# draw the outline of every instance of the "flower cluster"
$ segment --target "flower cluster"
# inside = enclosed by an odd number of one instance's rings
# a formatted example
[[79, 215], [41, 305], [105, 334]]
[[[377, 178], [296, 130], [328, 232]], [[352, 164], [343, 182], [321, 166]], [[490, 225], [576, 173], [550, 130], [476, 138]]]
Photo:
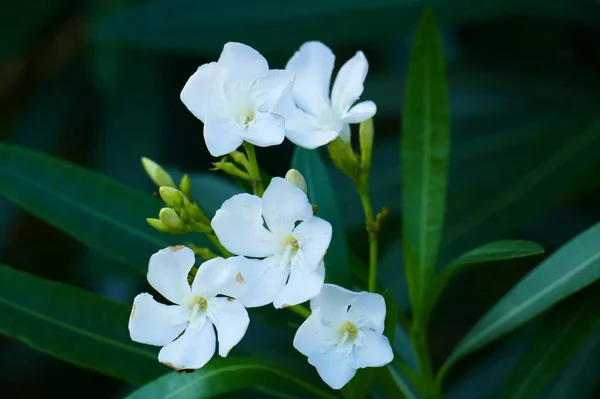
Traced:
[[[142, 293], [135, 298], [129, 324], [131, 340], [161, 347], [159, 361], [177, 370], [200, 369], [211, 359], [218, 347], [218, 354], [224, 358], [243, 337], [250, 322], [246, 308], [273, 305], [277, 310], [310, 301], [311, 314], [298, 329], [292, 345], [317, 369], [322, 379], [332, 388], [339, 389], [349, 382], [359, 368], [380, 367], [392, 361], [393, 354], [389, 341], [383, 334], [386, 309], [382, 295], [368, 292], [356, 293], [332, 284], [324, 284], [326, 266], [324, 258], [333, 234], [331, 224], [314, 214], [314, 208], [307, 196], [306, 182], [299, 172], [292, 170], [284, 178], [273, 177], [266, 189], [236, 195], [225, 201], [210, 221], [193, 201], [188, 182], [184, 179], [180, 192], [171, 177], [155, 163], [144, 159], [144, 167], [161, 189], [161, 196], [168, 206], [162, 210], [160, 219], [149, 219], [149, 223], [159, 230], [176, 234], [199, 232], [211, 235], [218, 243], [225, 258], [210, 253], [206, 261], [196, 268], [194, 250], [180, 245], [163, 249], [150, 257], [147, 279], [151, 286], [173, 305], [159, 304], [149, 293]], [[349, 141], [349, 124], [365, 121], [376, 113], [376, 105], [370, 101], [355, 103], [362, 93], [368, 66], [364, 53], [359, 52], [341, 67], [329, 96], [329, 86], [334, 63], [334, 54], [322, 43], [310, 42], [303, 45], [292, 57], [284, 70], [270, 70], [267, 61], [255, 50], [240, 43], [227, 43], [218, 61], [203, 65], [191, 76], [181, 93], [181, 99], [191, 112], [204, 123], [204, 137], [209, 152], [214, 156], [229, 155], [252, 171], [250, 161], [236, 149], [245, 142], [259, 146], [279, 145], [286, 137], [295, 144], [310, 149], [325, 145], [338, 138]]]

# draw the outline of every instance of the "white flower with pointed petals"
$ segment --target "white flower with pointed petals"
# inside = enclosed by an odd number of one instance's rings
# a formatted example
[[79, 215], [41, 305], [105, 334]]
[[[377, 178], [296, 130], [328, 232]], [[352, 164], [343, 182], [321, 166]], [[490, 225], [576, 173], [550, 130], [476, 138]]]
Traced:
[[319, 293], [324, 281], [324, 267], [322, 260], [331, 241], [332, 231], [331, 225], [326, 221], [313, 215], [313, 210], [305, 193], [292, 183], [279, 177], [274, 177], [262, 197], [248, 194], [238, 194], [225, 201], [212, 220], [211, 224], [222, 245], [233, 254], [262, 259], [252, 259], [242, 265], [241, 271], [248, 284], [248, 293], [239, 300], [247, 307], [262, 306], [272, 302], [277, 309], [298, 304], [307, 301]]
[[293, 55], [285, 69], [295, 73], [296, 78], [290, 100], [282, 102], [279, 109], [286, 119], [286, 137], [297, 145], [308, 149], [312, 149], [325, 145], [340, 136], [346, 141], [350, 141], [350, 129], [348, 124], [361, 122], [373, 116], [376, 112], [376, 104], [370, 100], [353, 105], [363, 93], [365, 80], [368, 70], [368, 61], [360, 50], [340, 68], [329, 97], [330, 81], [334, 65], [335, 57], [331, 50], [321, 42], [307, 42]]
[[315, 367], [323, 381], [334, 389], [340, 389], [352, 379], [359, 368], [384, 366], [392, 361], [394, 355], [388, 339], [383, 335], [386, 310], [384, 299], [381, 295], [367, 292], [356, 293], [332, 284], [325, 284], [320, 294], [311, 300], [312, 313], [298, 329], [293, 342], [294, 347], [308, 358], [308, 362]]
[[177, 370], [202, 368], [215, 354], [216, 343], [215, 328], [218, 338], [219, 347], [218, 354], [225, 358], [229, 352], [243, 337], [249, 324], [249, 318], [246, 310], [240, 302], [234, 299], [243, 296], [248, 288], [239, 270], [239, 265], [247, 261], [241, 257], [212, 259], [203, 263], [198, 270], [191, 287], [187, 279], [195, 260], [193, 251], [187, 247], [177, 246], [163, 249], [154, 254], [150, 259], [147, 278], [150, 284], [164, 297], [176, 305], [165, 305], [154, 300], [150, 294], [143, 293], [136, 296], [129, 321], [130, 336], [133, 341], [162, 347], [158, 357], [160, 362]]
[[232, 152], [245, 141], [261, 147], [281, 144], [285, 136], [284, 118], [272, 112], [282, 98], [290, 93], [294, 80], [293, 72], [282, 70], [270, 70], [267, 62], [261, 54], [249, 46], [239, 43], [230, 42], [225, 45], [218, 61], [202, 65], [190, 78], [182, 90], [180, 97], [188, 110], [204, 123], [204, 138], [209, 152], [214, 156], [221, 156]]

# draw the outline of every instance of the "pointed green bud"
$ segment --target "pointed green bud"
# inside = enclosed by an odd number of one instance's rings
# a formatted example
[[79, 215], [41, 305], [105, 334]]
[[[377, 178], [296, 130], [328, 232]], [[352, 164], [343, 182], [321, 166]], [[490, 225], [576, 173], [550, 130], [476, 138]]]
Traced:
[[169, 206], [177, 210], [183, 209], [184, 205], [184, 194], [180, 191], [176, 189], [171, 187], [166, 187], [164, 186], [159, 188], [159, 193], [164, 202]]
[[181, 220], [179, 216], [176, 211], [170, 208], [162, 208], [159, 213], [159, 218], [162, 224], [168, 228], [179, 228]]
[[180, 185], [180, 189], [183, 194], [192, 202], [194, 201], [193, 196], [191, 184], [191, 181], [188, 174], [184, 174], [181, 180]]
[[161, 167], [156, 163], [148, 158], [143, 157], [141, 159], [143, 167], [148, 175], [155, 184], [160, 187], [164, 186], [169, 187], [176, 187], [176, 186], [171, 176]]
[[210, 225], [210, 221], [205, 215], [201, 209], [198, 205], [194, 203], [186, 202], [184, 206], [184, 209], [186, 213], [188, 213], [191, 218], [199, 222]]
[[305, 178], [303, 176], [298, 170], [294, 169], [290, 169], [285, 175], [285, 179], [289, 181], [299, 188], [305, 193], [307, 193], [307, 186]]
[[371, 166], [372, 154], [374, 135], [374, 128], [372, 118], [370, 118], [360, 123], [359, 131], [359, 135], [361, 154], [360, 153], [361, 161], [361, 165], [364, 173], [369, 173]]
[[360, 178], [360, 171], [361, 167], [358, 159], [352, 148], [350, 142], [346, 142], [340, 136], [328, 144], [327, 148], [334, 165], [346, 175], [354, 182], [357, 183]]
[[250, 169], [250, 164], [245, 154], [239, 151], [234, 151], [229, 154], [233, 161], [240, 165], [242, 165], [246, 170], [246, 171]]
[[146, 220], [150, 226], [157, 230], [161, 232], [167, 233], [168, 232], [168, 228], [158, 219], [154, 218], [147, 218]]
[[226, 173], [230, 175], [239, 177], [246, 180], [250, 181], [251, 179], [249, 174], [241, 170], [233, 163], [227, 162], [224, 159], [220, 161], [213, 163], [214, 167], [212, 170], [221, 170]]

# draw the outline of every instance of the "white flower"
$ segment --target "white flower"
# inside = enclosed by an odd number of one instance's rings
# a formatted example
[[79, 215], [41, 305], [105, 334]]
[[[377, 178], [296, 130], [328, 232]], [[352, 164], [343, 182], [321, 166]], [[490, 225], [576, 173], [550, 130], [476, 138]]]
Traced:
[[349, 123], [359, 123], [373, 116], [376, 112], [376, 104], [371, 101], [366, 101], [353, 105], [363, 93], [364, 88], [363, 84], [368, 71], [368, 63], [364, 54], [360, 51], [343, 65], [338, 73], [329, 97], [330, 82], [335, 60], [335, 56], [329, 48], [320, 42], [307, 42], [292, 56], [285, 69], [295, 73], [296, 78], [292, 93], [292, 101], [285, 101], [280, 107], [280, 112], [286, 117], [286, 135], [288, 139], [299, 146], [309, 149], [313, 149], [324, 145], [340, 136], [347, 142], [350, 138]]
[[214, 156], [220, 156], [230, 153], [240, 146], [244, 140], [255, 145], [263, 147], [281, 144], [285, 135], [284, 118], [272, 112], [282, 97], [288, 94], [293, 85], [294, 77], [290, 71], [280, 70], [270, 70], [267, 62], [263, 56], [251, 47], [243, 44], [230, 42], [225, 45], [218, 61], [202, 65], [190, 78], [183, 89], [180, 96], [182, 101], [193, 114], [204, 123], [204, 138], [209, 152]]
[[164, 305], [154, 300], [150, 294], [142, 293], [135, 298], [129, 322], [130, 337], [134, 341], [150, 345], [163, 346], [158, 357], [160, 362], [177, 370], [201, 368], [211, 359], [215, 352], [216, 343], [215, 328], [217, 333], [219, 346], [218, 353], [225, 358], [229, 352], [243, 337], [249, 324], [249, 318], [246, 310], [240, 302], [234, 299], [244, 295], [247, 289], [245, 282], [239, 271], [239, 264], [245, 262], [244, 258], [238, 257], [226, 259], [217, 258], [204, 262], [198, 270], [191, 286], [188, 282], [187, 277], [195, 261], [193, 251], [186, 247], [178, 246], [163, 249], [154, 254], [150, 259], [147, 277], [150, 285], [164, 297], [176, 305]]
[[384, 366], [392, 361], [394, 355], [388, 339], [383, 335], [386, 310], [384, 299], [381, 295], [367, 292], [356, 293], [332, 284], [325, 284], [320, 294], [311, 300], [312, 314], [298, 329], [293, 342], [294, 347], [308, 358], [308, 362], [315, 367], [323, 381], [334, 389], [340, 389], [353, 378], [359, 368]]
[[279, 177], [274, 177], [271, 181], [262, 198], [248, 194], [238, 194], [225, 201], [212, 220], [211, 224], [222, 245], [234, 254], [257, 258], [243, 264], [241, 271], [248, 284], [249, 289], [247, 295], [240, 299], [247, 307], [264, 305], [272, 302], [276, 308], [291, 306], [307, 301], [319, 293], [324, 281], [324, 267], [322, 260], [331, 241], [332, 229], [330, 224], [322, 219], [314, 216], [312, 208], [305, 193], [292, 183]]

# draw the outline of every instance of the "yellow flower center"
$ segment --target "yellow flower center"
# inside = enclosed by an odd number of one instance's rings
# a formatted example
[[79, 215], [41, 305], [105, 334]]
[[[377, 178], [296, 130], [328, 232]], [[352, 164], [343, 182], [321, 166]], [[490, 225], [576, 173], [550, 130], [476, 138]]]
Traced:
[[200, 296], [196, 296], [194, 297], [193, 297], [189, 304], [189, 306], [191, 310], [191, 312], [189, 316], [189, 321], [193, 320], [198, 314], [205, 312], [208, 305], [207, 300], [204, 298]]
[[351, 342], [354, 341], [358, 334], [358, 329], [354, 324], [350, 322], [346, 322], [340, 327], [340, 331], [343, 337], [347, 337], [343, 340]]

